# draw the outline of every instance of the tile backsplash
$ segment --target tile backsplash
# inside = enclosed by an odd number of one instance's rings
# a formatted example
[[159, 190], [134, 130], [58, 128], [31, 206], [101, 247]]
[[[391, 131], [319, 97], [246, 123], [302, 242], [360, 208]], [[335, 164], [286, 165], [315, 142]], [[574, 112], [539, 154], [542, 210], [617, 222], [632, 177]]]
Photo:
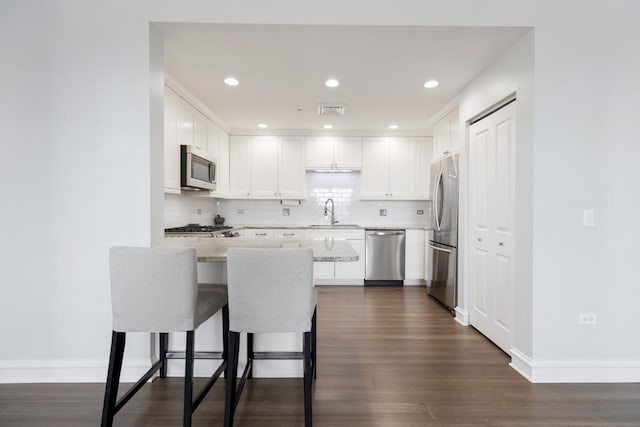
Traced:
[[[327, 198], [332, 198], [335, 205], [335, 216], [340, 223], [353, 223], [365, 225], [418, 225], [429, 224], [431, 201], [359, 201], [361, 174], [356, 172], [350, 173], [332, 173], [306, 172], [307, 198], [298, 205], [284, 205], [278, 200], [219, 200], [217, 212], [226, 219], [225, 224], [259, 225], [264, 224], [298, 224], [302, 225], [330, 223], [330, 215], [324, 217], [324, 205]], [[381, 209], [386, 209], [387, 216], [379, 216]], [[289, 216], [282, 215], [285, 208], [289, 210]], [[424, 214], [418, 215], [417, 210], [422, 210]]]
[[[330, 215], [324, 217], [324, 205], [328, 198], [333, 199], [335, 206], [335, 215], [340, 224], [379, 225], [430, 225], [431, 201], [363, 201], [359, 200], [361, 174], [356, 172], [348, 173], [330, 173], [306, 172], [307, 198], [299, 203], [276, 200], [230, 200], [188, 195], [165, 194], [165, 228], [185, 225], [189, 223], [198, 223], [204, 225], [212, 225], [214, 217], [218, 214], [225, 218], [225, 225], [291, 225], [326, 224], [330, 223]], [[380, 216], [380, 210], [386, 210], [386, 216]], [[289, 215], [283, 215], [283, 209], [288, 209]], [[417, 210], [423, 210], [422, 216], [417, 214]]]

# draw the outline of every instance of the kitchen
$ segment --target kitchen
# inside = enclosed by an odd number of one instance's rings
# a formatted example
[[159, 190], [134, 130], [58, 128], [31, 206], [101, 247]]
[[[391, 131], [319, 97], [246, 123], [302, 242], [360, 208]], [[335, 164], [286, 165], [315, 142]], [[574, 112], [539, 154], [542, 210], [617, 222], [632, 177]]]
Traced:
[[[523, 293], [515, 295], [519, 332], [514, 345], [521, 350], [535, 380], [633, 380], [638, 345], [624, 336], [619, 325], [633, 324], [633, 302], [638, 293], [627, 286], [635, 277], [631, 264], [621, 265], [608, 255], [614, 247], [628, 254], [636, 254], [630, 240], [620, 237], [635, 233], [635, 202], [627, 196], [637, 178], [633, 162], [637, 155], [632, 134], [635, 62], [628, 54], [638, 36], [627, 10], [604, 7], [604, 3], [539, 5], [528, 3], [517, 9], [488, 6], [493, 15], [426, 2], [413, 13], [401, 5], [397, 15], [389, 14], [380, 1], [363, 17], [354, 6], [342, 5], [346, 16], [340, 19], [334, 12], [276, 7], [269, 11], [258, 8], [253, 14], [220, 4], [195, 10], [188, 6], [180, 13], [165, 6], [128, 6], [136, 17], [129, 20], [105, 6], [79, 6], [76, 18], [53, 13], [55, 21], [19, 8], [41, 49], [18, 37], [6, 37], [16, 46], [9, 57], [35, 70], [46, 49], [59, 55], [47, 55], [49, 67], [44, 81], [49, 103], [40, 102], [42, 94], [28, 91], [2, 102], [11, 113], [7, 140], [28, 141], [8, 148], [8, 159], [31, 157], [40, 170], [47, 170], [50, 184], [43, 199], [33, 197], [42, 181], [17, 170], [16, 162], [2, 164], [12, 181], [25, 184], [7, 188], [8, 204], [20, 209], [5, 211], [7, 224], [44, 223], [38, 232], [10, 229], [5, 236], [16, 248], [5, 258], [22, 271], [29, 271], [33, 261], [43, 266], [28, 277], [9, 271], [5, 283], [21, 283], [3, 305], [4, 324], [14, 321], [22, 312], [34, 314], [34, 324], [51, 324], [47, 333], [36, 327], [23, 328], [19, 345], [3, 349], [4, 370], [25, 379], [35, 369], [45, 370], [53, 378], [100, 378], [99, 369], [72, 360], [102, 360], [107, 351], [104, 336], [95, 332], [109, 329], [107, 283], [100, 278], [88, 289], [86, 278], [105, 277], [103, 248], [121, 242], [144, 245], [158, 238], [164, 228], [162, 171], [154, 169], [161, 157], [149, 144], [148, 120], [158, 112], [149, 106], [149, 47], [153, 48], [158, 36], [148, 32], [148, 22], [240, 22], [456, 25], [522, 25], [534, 28], [529, 56], [520, 57], [531, 70], [531, 81], [518, 96], [518, 169], [517, 192], [526, 200], [515, 209], [521, 262], [515, 275]], [[597, 284], [611, 277], [611, 294], [621, 295], [620, 303], [608, 304]], [[58, 309], [38, 303], [31, 309], [23, 304], [33, 292], [43, 293]], [[594, 206], [596, 228], [582, 228], [582, 211]], [[598, 325], [585, 327], [577, 322], [579, 313], [598, 313]], [[6, 81], [29, 82], [32, 77], [10, 67]], [[54, 257], [34, 255], [27, 240], [39, 241]], [[461, 106], [461, 116], [485, 107], [487, 102]], [[82, 346], [73, 345], [72, 323], [86, 339]], [[52, 117], [47, 127], [31, 126], [32, 117]], [[611, 77], [606, 88], [589, 85], [604, 74]], [[480, 85], [496, 81], [487, 74], [475, 82], [476, 94], [481, 92]], [[561, 16], [574, 15], [571, 38]], [[12, 36], [22, 32], [10, 22], [2, 28]], [[567, 169], [565, 161], [578, 151], [581, 159]], [[601, 183], [616, 183], [604, 198]], [[20, 338], [5, 330], [6, 342]], [[35, 53], [31, 57], [17, 54], [19, 49]], [[66, 372], [56, 361], [69, 361]], [[44, 352], [31, 342], [46, 343]], [[213, 215], [217, 212], [217, 206], [205, 206]], [[68, 58], [84, 58], [79, 62], [70, 62]], [[563, 186], [553, 185], [561, 177]], [[115, 27], [122, 36], [112, 35]]]

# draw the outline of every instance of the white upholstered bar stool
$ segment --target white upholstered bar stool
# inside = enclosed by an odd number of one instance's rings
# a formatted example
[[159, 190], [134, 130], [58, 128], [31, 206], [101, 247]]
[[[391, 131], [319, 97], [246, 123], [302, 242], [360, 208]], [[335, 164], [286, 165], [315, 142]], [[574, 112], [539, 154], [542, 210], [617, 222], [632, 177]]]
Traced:
[[[312, 381], [315, 374], [316, 346], [315, 340], [316, 320], [316, 290], [313, 283], [313, 255], [311, 249], [283, 249], [229, 248], [227, 259], [227, 273], [230, 320], [229, 329], [229, 353], [225, 410], [225, 426], [232, 426], [236, 406], [247, 378], [251, 378], [253, 359], [303, 359], [304, 367], [304, 392], [305, 426], [312, 426], [312, 408], [311, 393]], [[258, 353], [253, 351], [252, 338], [254, 333], [283, 333], [286, 332], [300, 332], [303, 337], [303, 353]], [[239, 384], [236, 389], [239, 345], [239, 333], [247, 333], [247, 364]]]
[[[168, 333], [186, 332], [184, 402], [183, 425], [190, 426], [193, 413], [200, 403], [227, 366], [228, 313], [226, 285], [198, 285], [196, 251], [191, 248], [170, 249], [166, 248], [113, 247], [110, 252], [110, 268], [113, 327], [111, 348], [102, 417], [102, 427], [111, 426], [115, 415], [158, 370], [161, 378], [166, 376], [168, 349]], [[193, 400], [193, 382], [194, 348], [194, 330], [221, 309], [223, 313], [223, 351], [220, 356], [222, 363], [197, 396]], [[127, 332], [143, 332], [160, 333], [160, 359], [118, 400], [118, 389]]]

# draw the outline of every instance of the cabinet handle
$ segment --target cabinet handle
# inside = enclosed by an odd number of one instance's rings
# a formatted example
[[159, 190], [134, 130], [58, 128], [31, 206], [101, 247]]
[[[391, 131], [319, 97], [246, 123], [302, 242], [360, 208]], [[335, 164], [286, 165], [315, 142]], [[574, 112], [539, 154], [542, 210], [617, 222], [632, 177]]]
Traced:
[[264, 233], [255, 233], [256, 236], [265, 236], [267, 235], [266, 232]]
[[250, 194], [250, 192], [247, 192], [247, 196], [251, 195]]
[[482, 239], [481, 238], [477, 238], [478, 243], [479, 242], [482, 242]]
[[292, 233], [283, 233], [283, 236], [293, 236], [296, 234]]
[[499, 242], [499, 246], [504, 246], [503, 242]]
[[276, 192], [273, 194], [277, 196], [279, 194]]

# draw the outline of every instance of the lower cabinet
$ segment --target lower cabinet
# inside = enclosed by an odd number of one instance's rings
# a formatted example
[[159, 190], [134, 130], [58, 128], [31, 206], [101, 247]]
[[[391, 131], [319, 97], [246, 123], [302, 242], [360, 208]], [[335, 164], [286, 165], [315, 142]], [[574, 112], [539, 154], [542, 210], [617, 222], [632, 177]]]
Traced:
[[338, 230], [315, 229], [311, 230], [305, 230], [305, 239], [324, 239], [326, 245], [331, 245], [334, 240], [347, 240], [359, 255], [358, 261], [350, 262], [314, 262], [314, 278], [317, 284], [345, 285], [362, 284], [364, 279], [365, 270], [364, 269], [365, 243], [364, 238], [365, 234], [363, 229], [344, 229]]

